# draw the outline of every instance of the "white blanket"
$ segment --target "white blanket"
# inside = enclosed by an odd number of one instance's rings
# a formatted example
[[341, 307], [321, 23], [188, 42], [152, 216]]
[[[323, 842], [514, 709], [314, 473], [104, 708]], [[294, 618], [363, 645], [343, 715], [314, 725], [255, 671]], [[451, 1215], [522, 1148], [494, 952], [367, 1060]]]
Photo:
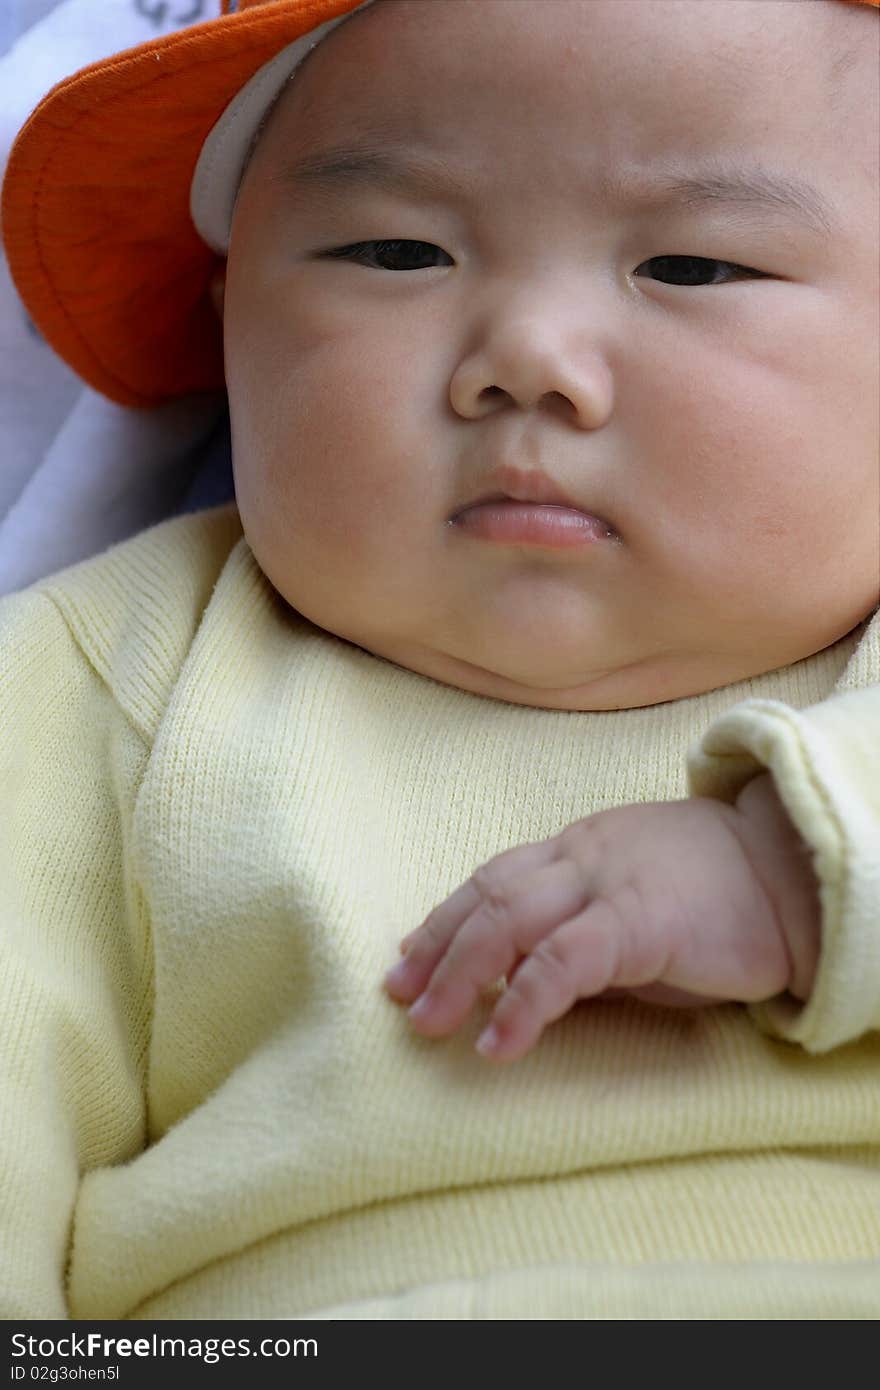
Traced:
[[[193, 397], [148, 412], [119, 407], [83, 385], [34, 332], [12, 284], [4, 257], [0, 256], [0, 594], [17, 590], [54, 571], [98, 552], [167, 516], [213, 504], [232, 496], [226, 411], [220, 404]], [[219, 0], [0, 0], [0, 176], [16, 133], [43, 95], [59, 80], [98, 58], [219, 13]]]

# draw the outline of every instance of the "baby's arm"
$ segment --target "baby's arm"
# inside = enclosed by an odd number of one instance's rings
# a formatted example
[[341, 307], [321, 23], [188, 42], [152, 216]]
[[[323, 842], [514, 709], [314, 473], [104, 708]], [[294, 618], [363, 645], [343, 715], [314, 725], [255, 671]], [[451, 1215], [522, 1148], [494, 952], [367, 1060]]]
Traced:
[[880, 685], [835, 696], [803, 712], [771, 700], [745, 701], [713, 723], [689, 760], [692, 801], [617, 808], [577, 823], [544, 844], [518, 847], [482, 868], [405, 941], [406, 954], [387, 982], [393, 998], [408, 1003], [427, 992], [413, 1025], [425, 1035], [441, 1036], [459, 1025], [483, 984], [516, 971], [495, 1010], [501, 1042], [486, 1053], [505, 1061], [523, 1055], [547, 1022], [581, 999], [619, 988], [650, 1001], [681, 1004], [724, 999], [746, 1000], [759, 1027], [819, 1052], [880, 1027]]
[[150, 958], [135, 896], [126, 891], [124, 820], [146, 752], [142, 738], [123, 716], [103, 680], [85, 658], [52, 601], [36, 592], [0, 601], [0, 1000], [0, 1319], [57, 1319], [69, 1316], [66, 1282], [79, 1186], [85, 1170], [131, 1157], [144, 1145], [144, 1071], [147, 1047]]
[[537, 1040], [545, 1025], [568, 1011], [575, 1001], [622, 989], [648, 1001], [681, 1005], [728, 1000], [759, 1001], [787, 990], [801, 1000], [808, 997], [818, 957], [820, 906], [810, 855], [780, 803], [769, 773], [749, 781], [733, 807], [708, 798], [616, 808], [580, 820], [546, 843], [513, 848], [482, 867], [405, 941], [406, 955], [387, 980], [390, 992], [400, 1003], [420, 999], [411, 1021], [426, 1036], [442, 1036], [461, 1025], [483, 989], [504, 973], [509, 982], [477, 1047], [487, 1056], [504, 1061], [519, 1059]]

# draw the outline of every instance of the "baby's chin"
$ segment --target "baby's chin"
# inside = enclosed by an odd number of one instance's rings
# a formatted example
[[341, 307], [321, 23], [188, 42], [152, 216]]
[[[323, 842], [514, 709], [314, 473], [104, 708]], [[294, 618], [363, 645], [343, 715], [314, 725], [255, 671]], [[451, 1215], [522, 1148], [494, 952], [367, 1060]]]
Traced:
[[645, 631], [612, 622], [572, 625], [552, 620], [552, 613], [538, 623], [531, 614], [516, 622], [508, 612], [506, 621], [463, 628], [463, 622], [445, 620], [442, 611], [428, 624], [421, 613], [392, 613], [390, 605], [357, 606], [321, 602], [308, 607], [290, 605], [318, 627], [376, 657], [451, 688], [504, 703], [556, 711], [597, 712], [643, 708], [700, 696], [794, 665], [842, 639], [855, 640], [858, 626], [845, 632], [806, 630], [781, 637], [779, 633], [737, 623], [728, 649], [710, 647], [694, 624], [693, 633]]
[[408, 670], [464, 692], [512, 704], [559, 711], [596, 712], [647, 707], [697, 695], [738, 682], [759, 672], [743, 669], [743, 662], [728, 660], [726, 666], [715, 653], [710, 656], [650, 655], [616, 666], [569, 672], [522, 662], [489, 665], [485, 662], [471, 661], [430, 648], [383, 642], [360, 641], [354, 643], [372, 654]]
[[606, 631], [601, 642], [582, 632], [580, 641], [572, 643], [558, 627], [548, 633], [553, 640], [535, 640], [535, 628], [519, 644], [493, 643], [491, 635], [478, 642], [467, 642], [458, 633], [447, 647], [372, 632], [366, 641], [350, 637], [362, 648], [411, 671], [466, 692], [512, 704], [562, 711], [598, 712], [649, 707], [725, 689], [792, 666], [846, 643], [842, 659], [857, 645], [865, 627], [880, 611], [875, 607], [855, 625], [845, 619], [835, 626], [785, 633], [744, 629], [745, 639], [725, 650], [680, 641], [680, 634], [672, 635], [665, 646], [659, 633], [647, 651], [644, 634], [615, 635]]

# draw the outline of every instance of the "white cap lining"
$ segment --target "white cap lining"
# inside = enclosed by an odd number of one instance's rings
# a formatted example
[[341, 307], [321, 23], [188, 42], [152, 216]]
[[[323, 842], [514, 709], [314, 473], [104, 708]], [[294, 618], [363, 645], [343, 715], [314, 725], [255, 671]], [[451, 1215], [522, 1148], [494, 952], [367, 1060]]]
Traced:
[[229, 103], [207, 137], [197, 162], [191, 186], [190, 209], [193, 222], [201, 237], [211, 249], [223, 255], [228, 252], [234, 208], [248, 155], [261, 121], [286, 83], [306, 56], [334, 29], [354, 14], [372, 4], [375, 0], [361, 0], [361, 4], [345, 14], [332, 19], [286, 46], [256, 72]]

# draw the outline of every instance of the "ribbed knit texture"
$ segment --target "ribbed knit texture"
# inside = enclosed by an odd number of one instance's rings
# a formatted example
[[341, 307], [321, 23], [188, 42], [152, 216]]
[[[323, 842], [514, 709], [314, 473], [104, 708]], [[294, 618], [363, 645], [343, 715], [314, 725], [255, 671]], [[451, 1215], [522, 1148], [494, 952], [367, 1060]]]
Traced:
[[[0, 604], [0, 1314], [6, 1318], [233, 1317], [497, 1318], [875, 1317], [880, 1307], [880, 619], [798, 665], [715, 692], [640, 710], [586, 714], [537, 710], [467, 694], [397, 667], [314, 627], [283, 604], [256, 566], [232, 507], [176, 519]], [[825, 945], [812, 1001], [675, 1012], [623, 1000], [582, 1005], [549, 1029], [534, 1052], [509, 1068], [491, 1068], [472, 1049], [489, 1005], [457, 1037], [434, 1043], [415, 1037], [380, 985], [401, 936], [490, 856], [608, 806], [701, 794], [731, 798], [760, 767], [771, 767], [789, 811], [813, 848], [823, 890]]]

